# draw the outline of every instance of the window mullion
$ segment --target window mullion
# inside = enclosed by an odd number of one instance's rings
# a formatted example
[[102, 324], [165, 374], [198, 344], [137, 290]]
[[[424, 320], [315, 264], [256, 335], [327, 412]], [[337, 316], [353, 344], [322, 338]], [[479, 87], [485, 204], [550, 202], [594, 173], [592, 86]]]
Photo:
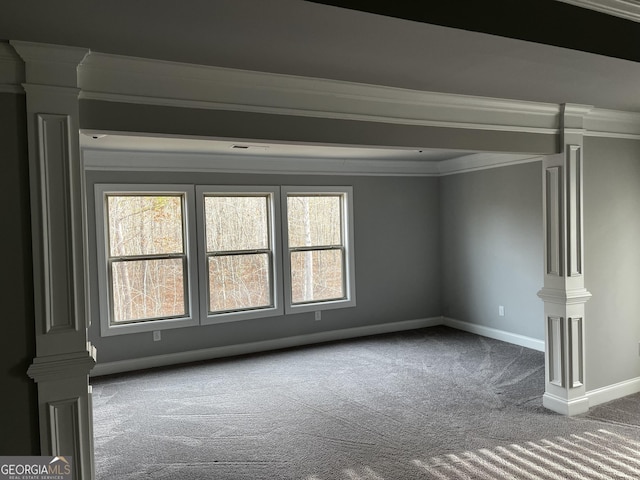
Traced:
[[207, 256], [228, 256], [241, 255], [264, 254], [270, 254], [272, 249], [252, 249], [250, 250], [239, 250], [217, 251], [213, 251], [207, 252]]
[[313, 251], [336, 250], [344, 250], [344, 246], [340, 245], [330, 245], [324, 246], [309, 246], [291, 247], [289, 252], [298, 252]]

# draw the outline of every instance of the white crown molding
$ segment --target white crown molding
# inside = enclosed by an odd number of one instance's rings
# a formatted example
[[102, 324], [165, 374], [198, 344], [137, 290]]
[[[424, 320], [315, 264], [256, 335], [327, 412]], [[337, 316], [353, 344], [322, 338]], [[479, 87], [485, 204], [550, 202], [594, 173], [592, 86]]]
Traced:
[[586, 136], [619, 138], [640, 139], [640, 113], [632, 112], [626, 112], [596, 108], [589, 112], [584, 121], [585, 133]]
[[86, 170], [101, 171], [130, 171], [205, 172], [228, 173], [328, 175], [405, 176], [441, 176], [482, 170], [533, 162], [541, 160], [541, 156], [510, 154], [482, 153], [471, 154], [443, 161], [434, 161], [395, 159], [334, 158], [322, 157], [297, 157], [266, 155], [228, 154], [201, 152], [169, 152], [157, 150], [123, 150], [82, 146], [83, 163]]
[[437, 162], [422, 161], [326, 158], [297, 158], [260, 155], [235, 155], [196, 153], [173, 153], [154, 151], [118, 151], [83, 148], [82, 153], [85, 170], [120, 171], [210, 172], [225, 173], [329, 175], [406, 176], [438, 176]]
[[538, 155], [519, 154], [476, 153], [441, 161], [437, 164], [439, 176], [471, 172], [519, 164], [541, 161], [542, 157]]
[[316, 78], [303, 77], [119, 56], [92, 52], [78, 68], [81, 99], [171, 106], [235, 110], [257, 112], [443, 127], [553, 134], [558, 132], [559, 105], [428, 92]]
[[640, 22], [640, 2], [633, 0], [557, 0], [563, 2], [584, 8], [593, 10], [610, 15], [616, 16], [637, 22]]
[[0, 42], [0, 93], [25, 94], [21, 85], [24, 81], [24, 63], [9, 43], [4, 42]]
[[541, 134], [557, 134], [560, 130], [561, 111], [565, 112], [570, 124], [564, 127], [584, 129], [585, 135], [631, 138], [640, 138], [640, 114], [600, 109], [587, 105], [541, 103], [420, 91], [318, 78], [313, 78], [146, 59], [91, 52], [78, 68], [78, 79], [81, 99], [188, 108], [212, 109], [376, 122], [462, 129], [489, 130]]

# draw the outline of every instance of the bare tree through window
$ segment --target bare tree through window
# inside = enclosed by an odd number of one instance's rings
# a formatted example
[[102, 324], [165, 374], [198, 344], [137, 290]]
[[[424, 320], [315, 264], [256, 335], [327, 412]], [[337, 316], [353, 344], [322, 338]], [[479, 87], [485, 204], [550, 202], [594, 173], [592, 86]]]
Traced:
[[111, 316], [114, 323], [137, 321], [148, 319], [184, 316], [186, 312], [185, 293], [185, 260], [183, 215], [183, 199], [181, 195], [107, 195], [107, 203], [110, 277], [111, 281]]
[[243, 310], [269, 307], [273, 305], [271, 282], [271, 272], [272, 266], [269, 204], [271, 195], [216, 195], [210, 194], [205, 196], [206, 245], [209, 280], [209, 313]]
[[288, 243], [290, 252], [292, 303], [306, 303], [345, 298], [344, 266], [345, 258], [343, 235], [343, 195], [329, 194], [323, 195], [291, 194], [287, 198]]

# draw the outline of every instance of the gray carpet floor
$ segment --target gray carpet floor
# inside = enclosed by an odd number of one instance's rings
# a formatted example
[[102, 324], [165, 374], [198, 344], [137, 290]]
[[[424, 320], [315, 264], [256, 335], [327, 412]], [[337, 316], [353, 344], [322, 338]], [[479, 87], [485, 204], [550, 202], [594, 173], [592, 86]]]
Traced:
[[593, 408], [588, 414], [568, 419], [542, 408], [541, 397], [544, 390], [544, 357], [540, 352], [444, 327], [437, 327], [267, 353], [93, 379], [94, 427], [97, 479], [218, 479], [223, 480], [288, 479], [321, 480], [488, 479], [577, 479], [640, 478], [640, 397], [633, 396]]

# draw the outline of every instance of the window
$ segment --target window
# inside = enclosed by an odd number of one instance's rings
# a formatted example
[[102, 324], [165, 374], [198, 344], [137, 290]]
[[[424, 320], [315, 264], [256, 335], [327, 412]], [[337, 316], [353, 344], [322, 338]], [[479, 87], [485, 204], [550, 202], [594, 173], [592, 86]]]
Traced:
[[191, 292], [195, 280], [190, 254], [195, 251], [188, 225], [188, 204], [193, 200], [188, 190], [173, 186], [156, 186], [152, 189], [142, 186], [125, 188], [114, 185], [101, 185], [96, 187], [96, 209], [102, 221], [97, 221], [98, 243], [99, 265], [99, 279], [101, 299], [102, 334], [107, 336], [124, 330], [128, 332], [149, 330], [148, 323], [153, 322], [153, 329], [171, 328], [180, 324], [188, 325], [197, 324], [197, 313], [194, 309]]
[[211, 187], [199, 186], [197, 190], [199, 199], [198, 206], [203, 210], [199, 216], [204, 222], [201, 254], [204, 264], [201, 276], [201, 310], [208, 313], [202, 323], [213, 323], [283, 314], [279, 298], [280, 269], [275, 261], [275, 251], [279, 244], [279, 230], [275, 228], [278, 209], [276, 204], [278, 200], [277, 189], [272, 187], [259, 191], [259, 187]]
[[277, 315], [355, 306], [352, 212], [352, 189], [348, 187], [279, 187], [95, 184], [98, 273], [101, 331], [103, 336], [266, 317]]
[[342, 308], [355, 305], [353, 242], [351, 187], [282, 187], [282, 202], [284, 206], [286, 222], [285, 251], [284, 261], [288, 282], [285, 292], [287, 311], [291, 313], [336, 308]]

